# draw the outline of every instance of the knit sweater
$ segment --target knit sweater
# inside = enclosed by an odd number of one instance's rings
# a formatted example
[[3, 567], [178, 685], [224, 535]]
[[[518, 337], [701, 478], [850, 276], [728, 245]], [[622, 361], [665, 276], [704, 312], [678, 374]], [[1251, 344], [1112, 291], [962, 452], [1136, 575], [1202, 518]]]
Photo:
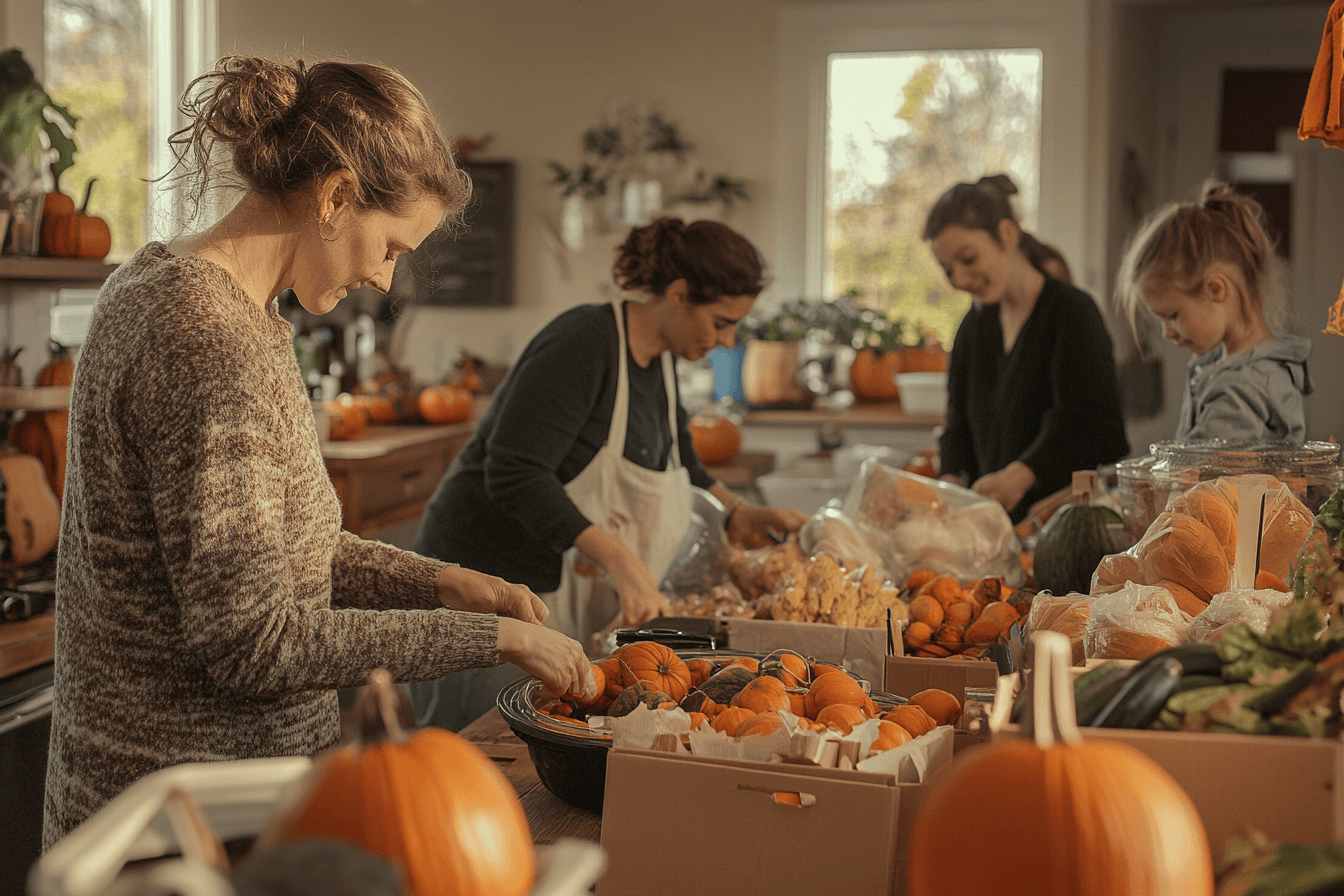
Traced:
[[445, 564], [341, 531], [339, 501], [327, 475], [293, 347], [293, 331], [273, 302], [263, 311], [222, 267], [151, 242], [110, 276], [101, 292], [72, 384], [67, 469], [56, 584], [55, 694], [46, 786], [44, 844], [49, 846], [137, 779], [155, 770], [185, 762], [313, 754], [339, 741], [338, 689], [359, 686], [380, 666], [399, 680], [430, 680], [460, 669], [497, 664], [497, 617], [443, 609], [433, 584]]

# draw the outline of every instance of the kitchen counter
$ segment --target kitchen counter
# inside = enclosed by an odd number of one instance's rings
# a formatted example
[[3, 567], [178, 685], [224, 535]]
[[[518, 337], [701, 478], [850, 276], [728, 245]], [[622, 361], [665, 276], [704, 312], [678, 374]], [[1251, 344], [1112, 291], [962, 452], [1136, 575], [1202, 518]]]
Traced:
[[742, 418], [744, 425], [785, 426], [824, 426], [829, 424], [844, 427], [893, 427], [931, 429], [944, 423], [946, 418], [942, 414], [918, 415], [903, 413], [899, 401], [883, 402], [857, 402], [843, 411], [834, 411], [818, 409], [758, 409], [745, 412]]
[[0, 621], [0, 680], [51, 662], [54, 657], [54, 613], [49, 610], [22, 621]]

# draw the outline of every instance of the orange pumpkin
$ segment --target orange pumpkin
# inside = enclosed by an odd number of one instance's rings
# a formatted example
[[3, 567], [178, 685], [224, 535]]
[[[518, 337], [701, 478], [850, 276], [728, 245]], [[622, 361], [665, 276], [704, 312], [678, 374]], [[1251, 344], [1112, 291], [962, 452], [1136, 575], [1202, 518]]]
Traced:
[[892, 400], [897, 398], [899, 394], [894, 377], [902, 371], [902, 357], [899, 351], [879, 352], [876, 348], [867, 347], [858, 351], [850, 367], [849, 375], [851, 389], [856, 399], [873, 401]]
[[59, 214], [49, 217], [44, 214], [41, 226], [41, 245], [46, 254], [61, 257], [100, 259], [106, 256], [111, 247], [111, 233], [106, 221], [87, 213], [92, 188], [97, 179], [93, 177], [88, 184], [84, 200], [79, 210], [68, 214]]
[[937, 725], [955, 725], [961, 716], [962, 708], [961, 702], [952, 694], [940, 689], [926, 689], [910, 697], [908, 703], [922, 709], [934, 720]]
[[786, 649], [779, 649], [764, 657], [758, 665], [759, 674], [772, 676], [782, 681], [787, 688], [807, 687], [811, 680], [811, 669], [806, 658], [796, 652]]
[[755, 713], [761, 713], [769, 711], [790, 710], [789, 695], [784, 685], [779, 679], [768, 676], [762, 676], [747, 683], [731, 701], [731, 705], [745, 707]]
[[740, 726], [755, 715], [752, 711], [743, 707], [731, 706], [724, 709], [714, 717], [711, 724], [714, 729], [732, 736], [736, 736]]
[[808, 717], [815, 719], [824, 707], [837, 704], [848, 704], [862, 711], [866, 704], [867, 695], [855, 679], [843, 672], [828, 672], [817, 677], [813, 682], [805, 698], [805, 710]]
[[678, 702], [685, 698], [691, 686], [691, 674], [685, 663], [674, 651], [662, 644], [652, 641], [643, 641], [624, 645], [613, 654], [620, 659], [620, 673], [622, 684], [627, 687], [637, 682], [643, 683], [647, 687], [668, 695], [673, 701]]
[[335, 748], [319, 758], [294, 804], [282, 807], [266, 836], [282, 843], [321, 837], [349, 842], [390, 860], [402, 869], [410, 896], [437, 894], [521, 896], [531, 891], [535, 875], [535, 859], [529, 826], [513, 788], [491, 760], [478, 747], [445, 729], [430, 727], [408, 732], [400, 724], [399, 713], [410, 714], [409, 702], [384, 670], [376, 670], [357, 700], [356, 716], [363, 735], [360, 741]]
[[923, 708], [916, 704], [906, 704], [895, 708], [883, 716], [883, 720], [897, 724], [914, 736], [920, 736], [933, 730], [937, 725], [933, 718]]
[[687, 426], [694, 450], [701, 463], [707, 466], [719, 465], [727, 463], [737, 456], [741, 446], [742, 436], [740, 427], [732, 420], [721, 414], [701, 413], [693, 416], [688, 422]]
[[784, 727], [783, 719], [778, 712], [773, 710], [756, 714], [741, 722], [737, 728], [734, 736], [739, 737], [770, 734]]
[[879, 722], [879, 736], [870, 746], [870, 750], [874, 752], [881, 752], [901, 745], [912, 739], [913, 735], [906, 729], [892, 722], [883, 720]]
[[590, 708], [605, 695], [606, 685], [606, 679], [603, 670], [599, 665], [590, 663], [590, 668], [592, 672], [593, 680], [590, 684], [579, 691], [565, 694], [565, 698], [581, 708]]
[[908, 347], [901, 350], [901, 372], [909, 373], [914, 372], [941, 372], [949, 370], [949, 356], [935, 340], [924, 345], [915, 347]]
[[418, 394], [417, 405], [420, 416], [427, 422], [433, 424], [448, 424], [461, 422], [469, 418], [474, 408], [474, 400], [470, 392], [454, 384], [442, 384], [423, 388]]
[[[1162, 768], [1130, 746], [1112, 741], [1082, 739], [1075, 724], [1069, 667], [1073, 653], [1066, 636], [1046, 631], [1035, 633], [1034, 731], [1024, 730], [1024, 737], [995, 741], [967, 753], [935, 780], [913, 823], [909, 862], [910, 896], [963, 896], [991, 893], [1001, 896], [1157, 896], [1163, 894], [1210, 896], [1215, 892], [1213, 870], [1206, 832], [1190, 799]], [[976, 806], [977, 824], [967, 825], [968, 805]], [[1012, 847], [1004, 849], [1004, 831], [1011, 831]]]
[[364, 409], [349, 393], [342, 393], [337, 399], [326, 403], [327, 410], [330, 416], [330, 440], [353, 440], [363, 435], [367, 428], [367, 417]]
[[849, 704], [835, 703], [821, 708], [816, 715], [816, 721], [829, 728], [833, 728], [844, 734], [849, 734], [855, 726], [863, 723], [867, 718], [863, 711]]

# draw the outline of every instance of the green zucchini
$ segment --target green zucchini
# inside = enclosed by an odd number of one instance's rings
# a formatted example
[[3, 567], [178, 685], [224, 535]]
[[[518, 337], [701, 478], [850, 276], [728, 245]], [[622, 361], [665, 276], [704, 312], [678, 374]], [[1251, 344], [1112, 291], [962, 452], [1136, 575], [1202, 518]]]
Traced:
[[1075, 707], [1078, 724], [1082, 726], [1090, 726], [1092, 721], [1114, 695], [1131, 672], [1131, 667], [1112, 662], [1101, 665], [1086, 673], [1075, 682]]
[[1157, 662], [1166, 657], [1171, 657], [1180, 662], [1183, 670], [1183, 676], [1199, 675], [1206, 676], [1221, 676], [1224, 662], [1219, 656], [1216, 644], [1200, 642], [1175, 646], [1158, 652], [1144, 659], [1135, 667], [1136, 671]]
[[1127, 728], [1148, 728], [1157, 718], [1181, 679], [1183, 667], [1178, 658], [1167, 656], [1133, 669], [1103, 708], [1089, 723], [1088, 727]]

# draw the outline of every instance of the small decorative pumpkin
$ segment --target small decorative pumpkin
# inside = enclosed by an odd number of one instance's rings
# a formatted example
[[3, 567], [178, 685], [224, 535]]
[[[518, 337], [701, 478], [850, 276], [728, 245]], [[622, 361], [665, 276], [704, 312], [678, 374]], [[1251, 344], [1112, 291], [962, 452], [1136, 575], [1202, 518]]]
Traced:
[[454, 384], [450, 383], [426, 387], [418, 393], [417, 406], [420, 416], [427, 422], [433, 424], [448, 424], [461, 422], [469, 418], [474, 408], [474, 400], [470, 392]]
[[[1160, 766], [1128, 745], [1111, 741], [1083, 740], [1077, 729], [1069, 664], [1072, 654], [1068, 638], [1056, 632], [1038, 632], [1035, 637], [1036, 661], [1032, 684], [1034, 731], [1024, 730], [1024, 737], [992, 742], [958, 760], [935, 784], [914, 821], [909, 860], [911, 896], [967, 896], [971, 894], [1085, 896], [1212, 896], [1214, 889], [1212, 862], [1204, 828], [1190, 799]], [[975, 804], [982, 816], [977, 824], [967, 827], [965, 806]], [[1013, 830], [1011, 850], [1003, 847], [1003, 830]], [[1000, 700], [1006, 709], [1012, 702], [1007, 694]]]
[[1124, 531], [1120, 516], [1108, 508], [1091, 505], [1091, 499], [1095, 490], [1096, 472], [1081, 471], [1074, 474], [1073, 492], [1078, 500], [1059, 509], [1046, 523], [1039, 535], [1034, 555], [1033, 573], [1038, 589], [1060, 595], [1071, 593], [1088, 593], [1093, 575], [1102, 559], [1123, 549]]
[[737, 423], [724, 414], [718, 413], [700, 413], [693, 416], [688, 422], [688, 430], [695, 452], [701, 463], [707, 466], [726, 464], [736, 457], [740, 449], [742, 438], [741, 430]]
[[754, 679], [741, 689], [732, 701], [732, 705], [749, 709], [754, 713], [783, 710], [788, 711], [790, 707], [789, 696], [784, 684], [778, 679], [770, 676], [763, 675]]
[[98, 180], [94, 178], [89, 181], [83, 203], [77, 212], [43, 219], [41, 242], [46, 254], [59, 257], [103, 259], [111, 249], [111, 235], [106, 220], [87, 214], [93, 184]]
[[867, 718], [863, 711], [854, 706], [847, 704], [836, 703], [824, 707], [817, 712], [816, 721], [843, 734], [849, 734], [855, 726], [862, 724]]
[[903, 348], [901, 352], [901, 372], [905, 373], [920, 372], [943, 372], [949, 370], [950, 360], [948, 355], [939, 342], [929, 339], [922, 345]]
[[327, 409], [330, 416], [330, 432], [329, 437], [333, 440], [350, 440], [358, 438], [366, 432], [368, 419], [366, 409], [349, 393], [342, 393], [333, 401], [327, 402]]
[[698, 690], [708, 698], [713, 701], [720, 704], [729, 704], [742, 688], [757, 677], [756, 674], [740, 666], [731, 666], [721, 670], [713, 675], [700, 685]]
[[645, 686], [638, 681], [625, 688], [609, 707], [607, 712], [609, 716], [620, 717], [627, 715], [642, 704], [650, 709], [657, 709], [665, 703], [673, 702], [667, 693]]
[[38, 460], [7, 445], [0, 445], [0, 507], [3, 511], [3, 530], [0, 534], [0, 567], [25, 566], [39, 561], [57, 546], [60, 524], [60, 504], [50, 486], [42, 465]]
[[444, 729], [430, 727], [410, 732], [403, 727], [413, 718], [409, 702], [385, 670], [378, 669], [358, 695], [355, 715], [363, 737], [359, 741], [341, 746], [320, 757], [296, 802], [281, 809], [259, 843], [286, 843], [309, 839], [331, 839], [352, 843], [402, 866], [410, 896], [522, 896], [531, 890], [535, 875], [535, 859], [529, 826], [513, 788], [491, 760], [470, 742]]
[[816, 719], [820, 710], [827, 706], [837, 704], [848, 704], [861, 710], [867, 707], [867, 695], [857, 681], [846, 673], [837, 671], [824, 673], [814, 679], [805, 698], [805, 713], [810, 718]]
[[806, 658], [794, 651], [782, 648], [774, 651], [761, 659], [758, 669], [759, 674], [771, 676], [780, 679], [787, 688], [808, 687], [811, 682], [811, 668]]
[[671, 648], [654, 641], [641, 641], [625, 645], [617, 650], [621, 663], [621, 681], [627, 687], [638, 683], [656, 691], [669, 695], [673, 702], [678, 702], [686, 696], [690, 688], [691, 674], [685, 663]]
[[857, 352], [849, 370], [850, 386], [856, 400], [887, 401], [898, 398], [899, 392], [894, 379], [896, 374], [902, 372], [902, 355], [900, 351], [882, 352], [875, 348], [865, 347]]

